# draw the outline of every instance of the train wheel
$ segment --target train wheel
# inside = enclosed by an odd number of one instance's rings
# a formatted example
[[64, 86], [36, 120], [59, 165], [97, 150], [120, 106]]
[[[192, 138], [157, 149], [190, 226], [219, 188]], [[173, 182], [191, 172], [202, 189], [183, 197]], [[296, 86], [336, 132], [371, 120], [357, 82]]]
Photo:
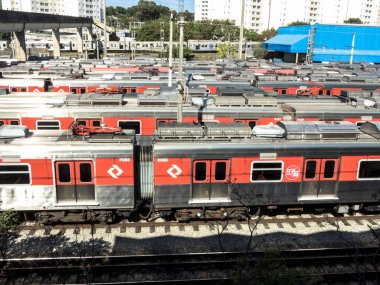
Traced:
[[150, 204], [146, 204], [142, 207], [141, 208], [139, 212], [139, 217], [143, 220], [147, 220], [151, 217], [153, 210], [151, 205]]
[[256, 217], [260, 216], [261, 212], [261, 207], [251, 207], [249, 210], [249, 216], [252, 218], [256, 218]]

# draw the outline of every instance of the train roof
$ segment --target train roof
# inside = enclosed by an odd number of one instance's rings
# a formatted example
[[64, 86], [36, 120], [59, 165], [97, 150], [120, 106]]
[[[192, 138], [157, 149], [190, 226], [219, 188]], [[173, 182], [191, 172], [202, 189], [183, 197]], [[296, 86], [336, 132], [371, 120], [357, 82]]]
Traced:
[[66, 131], [34, 131], [25, 137], [17, 138], [0, 139], [0, 157], [4, 160], [17, 157], [26, 158], [45, 158], [49, 154], [67, 158], [94, 157], [108, 157], [116, 154], [121, 157], [126, 156], [131, 156], [133, 153], [132, 137], [124, 137], [124, 138], [113, 136], [94, 137], [90, 140], [86, 139], [83, 137], [72, 138]]
[[[378, 83], [366, 83], [346, 82], [325, 82], [323, 84], [325, 88], [350, 88], [371, 89], [376, 89], [380, 88], [380, 82]], [[303, 81], [288, 82], [270, 81], [261, 81], [257, 82], [257, 87], [271, 87], [276, 88], [297, 87], [302, 86], [311, 87], [315, 87], [316, 85], [312, 83]]]
[[[284, 121], [276, 125], [260, 126], [255, 127], [252, 134], [249, 127], [237, 123], [231, 124], [206, 123], [204, 127], [189, 125], [187, 129], [173, 123], [167, 124], [158, 128], [157, 133], [158, 138], [154, 145], [155, 157], [177, 157], [183, 155], [189, 155], [199, 158], [203, 156], [223, 157], [228, 156], [239, 156], [243, 157], [248, 155], [264, 157], [262, 159], [276, 159], [277, 155], [294, 153], [312, 157], [316, 152], [320, 152], [327, 157], [336, 156], [340, 153], [347, 153], [351, 154], [362, 153], [380, 154], [380, 146], [378, 137], [380, 137], [380, 125], [377, 125], [375, 133], [365, 133], [360, 131], [359, 127], [352, 123], [346, 122], [300, 122]], [[203, 137], [191, 138], [190, 134]]]

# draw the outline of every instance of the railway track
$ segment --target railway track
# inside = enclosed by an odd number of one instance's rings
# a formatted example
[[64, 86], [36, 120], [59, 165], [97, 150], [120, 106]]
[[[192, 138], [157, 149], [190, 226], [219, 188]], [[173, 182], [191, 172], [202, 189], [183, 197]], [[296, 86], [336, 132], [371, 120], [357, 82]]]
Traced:
[[[239, 262], [243, 259], [252, 267], [265, 256], [266, 252], [208, 252], [208, 253], [152, 255], [73, 257], [35, 258], [9, 259], [1, 262], [8, 265], [3, 268], [3, 273], [1, 277], [1, 284], [7, 284], [13, 282], [17, 284], [81, 284], [85, 283], [98, 284], [194, 284], [198, 283], [217, 284], [222, 280], [228, 281], [232, 280], [238, 269]], [[289, 268], [303, 269], [309, 276], [319, 276], [325, 283], [332, 284], [336, 282], [348, 282], [358, 280], [364, 276], [366, 280], [378, 281], [378, 271], [380, 264], [380, 249], [375, 247], [366, 248], [334, 248], [291, 250], [280, 251], [278, 256], [272, 257], [273, 261], [280, 258]]]
[[[152, 221], [130, 222], [124, 222], [113, 224], [72, 223], [52, 225], [42, 225], [34, 223], [24, 223], [19, 226], [18, 231], [29, 231], [29, 236], [38, 230], [44, 230], [44, 235], [49, 235], [54, 230], [58, 230], [60, 234], [64, 234], [68, 230], [73, 230], [77, 231], [89, 229], [94, 233], [98, 230], [104, 230], [107, 234], [117, 230], [121, 233], [125, 233], [127, 229], [134, 229], [135, 233], [140, 233], [143, 228], [149, 228], [149, 233], [154, 233], [159, 228], [164, 228], [165, 233], [170, 233], [171, 228], [178, 228], [181, 230], [186, 226], [192, 226], [194, 231], [198, 231], [199, 226], [209, 226], [211, 229], [218, 225], [228, 225], [233, 226], [239, 229], [243, 223], [247, 225], [248, 221], [229, 220], [203, 221], [205, 220], [193, 221], [186, 223], [182, 223], [171, 221], [154, 220]], [[341, 223], [347, 226], [362, 225], [365, 223], [374, 226], [380, 225], [380, 214], [373, 214], [369, 215], [359, 214], [353, 215], [335, 216], [331, 214], [316, 215], [310, 214], [305, 215], [297, 215], [287, 216], [283, 215], [273, 216], [265, 216], [252, 218], [249, 222], [252, 225], [256, 224], [261, 225], [267, 229], [274, 227], [281, 229], [284, 225], [288, 225], [293, 228], [297, 228], [299, 225], [308, 228], [312, 222], [323, 228], [327, 224], [337, 226]]]

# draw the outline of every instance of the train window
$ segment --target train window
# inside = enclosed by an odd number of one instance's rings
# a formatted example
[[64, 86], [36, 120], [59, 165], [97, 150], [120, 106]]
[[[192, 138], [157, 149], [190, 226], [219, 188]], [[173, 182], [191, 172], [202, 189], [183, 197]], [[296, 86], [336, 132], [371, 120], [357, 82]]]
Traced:
[[135, 88], [131, 88], [130, 91], [130, 93], [137, 93], [137, 89]]
[[329, 179], [334, 177], [335, 167], [335, 161], [333, 160], [327, 160], [325, 161], [324, 170], [324, 178]]
[[207, 176], [206, 174], [207, 170], [206, 163], [204, 162], [197, 162], [195, 168], [195, 181], [205, 181]]
[[119, 121], [118, 124], [118, 126], [124, 130], [135, 130], [135, 134], [139, 134], [141, 133], [141, 129], [140, 122], [138, 121]]
[[251, 129], [253, 129], [256, 125], [256, 121], [248, 121], [248, 124]]
[[77, 120], [77, 125], [80, 126], [86, 126], [87, 124], [88, 123], [84, 120]]
[[216, 162], [215, 165], [215, 175], [214, 177], [216, 181], [222, 181], [226, 180], [226, 172], [227, 166], [226, 162]]
[[92, 120], [91, 123], [92, 121], [92, 126], [95, 127], [100, 127], [101, 125], [101, 121], [99, 120]]
[[324, 90], [322, 89], [318, 91], [318, 95], [323, 95]]
[[21, 88], [21, 92], [27, 92], [27, 89], [25, 88]]
[[380, 179], [380, 160], [370, 160], [368, 161], [360, 161], [359, 165], [358, 176], [359, 179]]
[[158, 120], [157, 121], [157, 128], [160, 127], [164, 126], [165, 123], [177, 122], [177, 120], [175, 119], [160, 119]]
[[0, 126], [1, 126], [5, 125], [5, 121], [4, 120], [0, 120]]
[[276, 162], [253, 162], [252, 164], [251, 179], [253, 182], [262, 181], [281, 181], [282, 179], [283, 167], [283, 162], [279, 162], [275, 161]]
[[80, 182], [89, 183], [87, 182], [92, 182], [92, 168], [90, 163], [80, 163]]
[[331, 90], [327, 90], [326, 93], [326, 95], [331, 95]]
[[59, 130], [60, 128], [60, 122], [58, 121], [48, 120], [50, 121], [37, 121], [37, 130]]
[[2, 185], [15, 184], [30, 184], [30, 174], [29, 167], [30, 166], [26, 165], [8, 164], [10, 165], [1, 164], [3, 165], [0, 165], [0, 184]]
[[63, 183], [67, 183], [71, 182], [71, 176], [70, 169], [70, 165], [66, 163], [64, 164], [62, 163], [58, 165], [59, 182]]
[[11, 88], [11, 90], [9, 91], [14, 92], [18, 92], [18, 89], [16, 88]]
[[19, 121], [17, 120], [10, 120], [10, 125], [19, 125]]
[[80, 94], [82, 94], [86, 93], [86, 88], [80, 88]]
[[307, 161], [306, 165], [305, 174], [305, 178], [308, 179], [314, 179], [316, 176], [316, 172], [317, 162], [315, 161]]

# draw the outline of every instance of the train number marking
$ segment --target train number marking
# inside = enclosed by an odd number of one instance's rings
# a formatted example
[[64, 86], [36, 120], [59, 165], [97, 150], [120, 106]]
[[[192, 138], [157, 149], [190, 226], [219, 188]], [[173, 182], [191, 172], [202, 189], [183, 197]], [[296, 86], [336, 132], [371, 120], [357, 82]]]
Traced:
[[[112, 167], [107, 171], [109, 175], [115, 179], [118, 179], [119, 177], [123, 172], [123, 170], [119, 167], [116, 165], [112, 165]], [[116, 173], [113, 171], [117, 171]]]
[[295, 180], [299, 177], [301, 172], [299, 167], [295, 165], [292, 165], [288, 167], [285, 172], [286, 178], [289, 180]]
[[178, 177], [182, 172], [182, 170], [176, 165], [174, 163], [170, 169], [169, 168], [167, 172], [172, 178], [177, 179]]

